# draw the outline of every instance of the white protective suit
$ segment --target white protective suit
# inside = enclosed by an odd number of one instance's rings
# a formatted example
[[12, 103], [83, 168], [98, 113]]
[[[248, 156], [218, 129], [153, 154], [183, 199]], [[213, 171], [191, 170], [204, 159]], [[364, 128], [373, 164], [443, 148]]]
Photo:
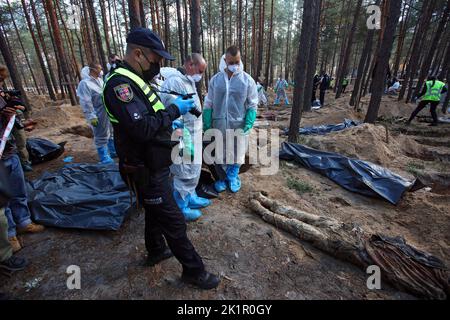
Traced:
[[259, 103], [262, 105], [267, 106], [267, 102], [268, 103], [264, 88], [258, 81], [257, 86], [258, 95]]
[[[174, 187], [179, 193], [184, 200], [188, 194], [194, 193], [200, 178], [201, 168], [202, 134], [202, 129], [203, 125], [201, 116], [198, 118], [190, 113], [180, 117], [184, 124], [185, 128], [189, 130], [194, 146], [195, 152], [198, 156], [193, 164], [173, 164], [170, 169], [174, 177]], [[174, 91], [181, 94], [197, 93], [195, 82], [178, 70], [173, 68], [162, 68], [160, 72], [165, 79], [161, 87], [161, 91]], [[160, 95], [162, 103], [166, 106], [170, 105], [173, 100], [177, 98], [177, 96], [161, 93]], [[196, 108], [201, 111], [200, 97], [196, 94], [194, 97]]]
[[[113, 138], [113, 129], [103, 104], [102, 97], [103, 79], [101, 78], [95, 79], [89, 75], [89, 67], [84, 67], [81, 71], [81, 75], [82, 79], [79, 84], [77, 90], [77, 95], [79, 98], [82, 110], [87, 121], [92, 128], [94, 133], [94, 141], [97, 148], [108, 145], [108, 141]], [[91, 121], [96, 118], [98, 119], [98, 124], [96, 128], [91, 125]]]
[[[257, 110], [259, 100], [256, 83], [251, 76], [244, 71], [244, 66], [241, 60], [239, 71], [229, 79], [226, 70], [225, 54], [223, 55], [219, 66], [220, 72], [213, 76], [209, 83], [208, 93], [205, 99], [204, 109], [212, 109], [212, 124], [211, 128], [220, 130], [223, 133], [224, 153], [223, 165], [215, 166], [222, 181], [226, 178], [226, 164], [230, 165], [233, 163], [226, 163], [228, 153], [228, 159], [234, 159], [234, 164], [243, 164], [245, 160], [245, 155], [248, 144], [248, 136], [243, 136], [243, 139], [235, 139], [234, 148], [230, 150], [226, 146], [226, 129], [244, 129], [246, 113], [248, 109], [252, 109]], [[240, 148], [243, 152], [238, 152], [237, 141], [246, 144]]]

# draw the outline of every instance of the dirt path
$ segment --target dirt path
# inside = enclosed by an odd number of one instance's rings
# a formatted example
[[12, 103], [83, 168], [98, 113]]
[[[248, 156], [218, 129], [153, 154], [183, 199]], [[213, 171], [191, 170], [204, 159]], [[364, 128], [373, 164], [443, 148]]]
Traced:
[[[251, 191], [266, 191], [273, 198], [309, 212], [332, 216], [343, 221], [354, 221], [370, 231], [404, 237], [412, 244], [437, 256], [450, 265], [450, 191], [441, 180], [449, 171], [449, 125], [438, 127], [432, 135], [422, 134], [430, 131], [426, 125], [419, 123], [408, 129], [408, 135], [400, 124], [390, 126], [389, 133], [392, 141], [384, 143], [380, 129], [375, 129], [369, 136], [359, 136], [358, 131], [326, 137], [308, 139], [305, 143], [338, 150], [343, 153], [354, 153], [362, 158], [377, 154], [378, 150], [386, 150], [386, 157], [375, 159], [394, 171], [412, 179], [413, 173], [428, 179], [433, 188], [406, 195], [397, 207], [381, 200], [369, 198], [348, 192], [324, 177], [283, 161], [276, 176], [260, 176], [258, 168], [253, 168], [243, 175], [243, 190], [237, 195], [225, 193], [204, 211], [204, 217], [199, 221], [188, 225], [189, 235], [210, 270], [222, 274], [222, 283], [217, 290], [205, 292], [183, 286], [178, 279], [182, 267], [173, 258], [154, 268], [142, 267], [145, 252], [143, 234], [143, 215], [133, 214], [118, 232], [101, 232], [49, 229], [43, 234], [24, 237], [25, 247], [19, 254], [32, 260], [30, 268], [10, 279], [0, 278], [3, 290], [23, 299], [264, 299], [415, 299], [384, 284], [381, 291], [369, 291], [366, 286], [367, 275], [356, 267], [337, 260], [277, 229], [263, 222], [247, 208], [248, 196]], [[74, 107], [67, 107], [68, 118], [61, 124], [50, 123], [37, 129], [34, 135], [48, 138], [56, 142], [67, 141], [66, 154], [58, 160], [36, 167], [30, 178], [38, 177], [44, 170], [54, 170], [64, 165], [63, 157], [74, 156], [74, 162], [96, 162], [96, 157], [92, 142], [86, 135], [84, 129], [72, 129], [85, 126], [81, 114]], [[360, 119], [361, 115], [345, 106], [348, 95], [338, 101], [330, 100], [330, 107], [305, 115], [303, 125], [338, 123], [345, 118]], [[82, 289], [71, 291], [66, 288], [66, 268], [70, 265], [80, 265], [82, 277]], [[387, 98], [381, 110], [403, 109], [393, 116], [402, 116], [414, 107], [401, 105]], [[298, 192], [288, 187], [287, 179], [296, 179], [305, 183], [311, 191]], [[287, 125], [286, 109], [276, 110], [279, 118], [276, 122], [270, 121], [270, 127], [283, 127]], [[410, 155], [401, 147], [407, 143], [402, 138], [423, 149], [409, 149]], [[27, 292], [24, 284], [38, 278], [38, 285]], [[363, 147], [357, 150], [353, 147], [356, 142]], [[365, 144], [366, 137], [375, 140]], [[424, 151], [428, 158], [420, 157]], [[439, 140], [430, 139], [438, 135]], [[344, 139], [349, 143], [338, 143]]]

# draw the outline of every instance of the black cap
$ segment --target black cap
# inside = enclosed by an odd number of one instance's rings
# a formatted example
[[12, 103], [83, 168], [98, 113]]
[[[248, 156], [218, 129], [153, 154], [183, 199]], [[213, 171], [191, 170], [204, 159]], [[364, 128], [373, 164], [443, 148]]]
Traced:
[[162, 57], [168, 60], [175, 60], [175, 58], [167, 52], [163, 42], [158, 35], [151, 31], [150, 29], [146, 28], [139, 27], [132, 30], [128, 35], [126, 41], [128, 43], [139, 45], [150, 49]]

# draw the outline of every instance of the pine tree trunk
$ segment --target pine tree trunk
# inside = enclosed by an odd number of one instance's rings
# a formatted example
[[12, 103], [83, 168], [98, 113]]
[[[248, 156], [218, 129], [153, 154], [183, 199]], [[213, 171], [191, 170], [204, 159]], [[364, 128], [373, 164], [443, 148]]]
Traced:
[[130, 30], [143, 26], [142, 25], [140, 10], [140, 6], [139, 2], [142, 2], [139, 0], [128, 0], [129, 15], [130, 25]]
[[[111, 37], [113, 46], [112, 47], [114, 51], [115, 52], [110, 51], [109, 54], [115, 53], [113, 54], [119, 54], [115, 36], [114, 35], [115, 28], [113, 20], [112, 11], [111, 5], [112, 5], [110, 1], [108, 1], [108, 12], [109, 20], [111, 28]], [[105, 0], [101, 0], [103, 1]], [[111, 48], [110, 49], [111, 51]]]
[[221, 2], [221, 17], [222, 35], [222, 52], [225, 53], [226, 47], [226, 37], [225, 18], [225, 3], [224, 5], [225, 0], [220, 0]]
[[210, 76], [216, 73], [216, 67], [215, 69], [216, 64], [216, 60], [215, 58], [214, 51], [218, 51], [213, 49], [213, 46], [215, 49], [215, 42], [213, 45], [213, 42], [212, 35], [214, 31], [212, 22], [211, 11], [211, 0], [208, 0], [208, 7], [207, 11], [208, 23], [207, 22], [208, 30], [208, 41], [209, 45], [208, 50], [209, 51], [208, 56], [209, 65], [208, 70], [209, 68], [210, 78], [212, 77]]
[[303, 112], [310, 112], [312, 107], [312, 100], [314, 84], [313, 85], [313, 80], [316, 70], [317, 60], [318, 54], [317, 52], [319, 39], [321, 7], [321, 0], [316, 0], [316, 5], [315, 9], [312, 23], [311, 36], [311, 43], [309, 47], [310, 49], [308, 55], [308, 63], [306, 75], [306, 79], [307, 79], [305, 87], [303, 107]]
[[192, 52], [196, 53], [200, 53], [202, 52], [200, 44], [201, 29], [200, 16], [201, 18], [200, 0], [191, 0], [191, 48]]
[[244, 28], [244, 57], [243, 62], [244, 60], [244, 66], [247, 66], [248, 58], [248, 34], [247, 30], [248, 16], [248, 0], [246, 0], [245, 5], [245, 9]]
[[[445, 49], [445, 53], [444, 60], [442, 66], [442, 71], [440, 75], [443, 76], [447, 74], [450, 70], [450, 41], [449, 43], [446, 50]], [[449, 81], [449, 79], [447, 76], [447, 81]]]
[[[350, 31], [351, 26], [347, 24], [341, 31], [340, 39], [342, 39], [341, 42], [338, 67], [336, 74], [336, 83], [334, 91], [335, 92], [337, 93], [339, 79], [341, 79], [342, 75], [342, 68], [344, 57], [346, 50], [346, 46], [348, 42], [347, 40], [348, 34]], [[347, 7], [345, 15], [346, 16], [350, 15], [351, 7], [351, 0], [347, 1], [346, 9]], [[343, 4], [342, 10], [344, 10], [344, 1]]]
[[117, 42], [119, 46], [120, 43], [120, 47], [121, 55], [124, 56], [125, 50], [124, 44], [122, 38], [122, 34], [120, 25], [120, 21], [119, 19], [117, 5], [116, 0], [113, 0], [114, 10], [115, 14], [114, 16], [116, 32], [118, 38]]
[[243, 49], [242, 44], [243, 46], [242, 39], [242, 0], [237, 0], [237, 31], [236, 29], [238, 47], [242, 50]]
[[84, 45], [86, 52], [87, 60], [88, 64], [96, 60], [93, 48], [92, 49], [93, 40], [91, 36], [90, 27], [90, 21], [87, 7], [86, 0], [82, 0], [82, 6], [81, 4], [82, 12], [82, 17], [81, 22], [82, 26], [84, 23], [85, 37], [85, 41]]
[[[368, 32], [364, 46], [361, 55], [357, 71], [357, 75], [350, 101], [350, 106], [358, 107], [364, 89], [363, 85], [367, 76], [368, 76], [368, 72], [371, 62], [372, 51], [375, 34], [375, 29], [368, 30]], [[382, 0], [377, 0], [375, 5], [380, 5]]]
[[109, 36], [109, 31], [108, 20], [106, 11], [105, 0], [100, 0], [100, 5], [102, 20], [103, 29], [106, 46], [107, 54], [108, 56], [112, 53], [111, 48]]
[[421, 65], [421, 69], [418, 82], [416, 88], [414, 92], [414, 96], [417, 97], [420, 93], [425, 80], [429, 72], [439, 41], [443, 34], [445, 26], [448, 22], [450, 11], [450, 0], [448, 0], [437, 29], [434, 33], [434, 36], [431, 45], [427, 48], [429, 48], [428, 52], [423, 61]]
[[[429, 1], [423, 2], [423, 10], [416, 34], [411, 53], [411, 57], [406, 70], [406, 74], [404, 78], [404, 82], [399, 94], [399, 101], [404, 99], [407, 88], [412, 88], [415, 76], [417, 69], [417, 65], [420, 58], [420, 54], [422, 49], [423, 41], [427, 29], [428, 29], [432, 14], [434, 8], [437, 0], [431, 0]], [[406, 98], [406, 102], [408, 103], [412, 94], [412, 90], [410, 89]]]
[[[157, 27], [155, 11], [153, 1], [155, 0], [149, 0], [150, 16], [151, 14], [152, 30], [155, 32], [157, 32]], [[180, 0], [176, 0], [178, 1]]]
[[385, 24], [385, 30], [383, 30], [383, 36], [377, 58], [377, 65], [375, 71], [375, 76], [373, 80], [373, 88], [372, 95], [365, 120], [366, 123], [374, 123], [378, 116], [378, 112], [384, 91], [386, 72], [389, 66], [389, 60], [393, 46], [396, 29], [400, 18], [402, 2], [397, 0], [387, 0], [388, 15]]
[[267, 49], [266, 54], [266, 61], [264, 77], [265, 77], [265, 89], [267, 90], [269, 83], [269, 73], [271, 60], [272, 50], [273, 27], [273, 23], [274, 5], [275, 0], [271, 0], [271, 9], [270, 18], [269, 37]]
[[74, 48], [73, 43], [70, 36], [69, 35], [68, 29], [65, 20], [66, 20], [61, 11], [60, 6], [58, 1], [55, 1], [55, 4], [58, 11], [58, 13], [62, 22], [64, 32], [71, 55], [71, 61], [72, 69], [74, 73], [78, 78], [80, 81], [81, 79], [79, 67], [77, 62]]
[[184, 42], [185, 58], [189, 53], [189, 41], [188, 22], [188, 11], [189, 13], [188, 6], [188, 0], [183, 0], [184, 2]]
[[180, 0], [176, 0], [177, 19], [178, 29], [178, 30], [179, 50], [181, 58], [181, 63], [184, 64], [185, 60], [184, 52], [183, 33], [183, 29], [181, 11], [181, 7]]
[[445, 59], [448, 46], [450, 43], [450, 31], [446, 36], [442, 37], [441, 42], [438, 47], [436, 51], [437, 51], [436, 56], [434, 60], [432, 65], [431, 72], [433, 74], [438, 74], [440, 68], [442, 64], [445, 64]]
[[36, 77], [25, 49], [19, 32], [15, 20], [10, 4], [9, 0], [6, 0], [7, 7], [14, 27], [16, 34], [17, 38], [23, 53], [29, 70], [31, 75], [38, 94], [42, 94], [41, 93], [39, 86], [37, 82]]
[[35, 49], [36, 54], [43, 73], [44, 78], [50, 98], [54, 101], [56, 101], [56, 97], [55, 93], [53, 89], [52, 82], [44, 62], [38, 42], [32, 28], [32, 24], [30, 15], [26, 5], [25, 0], [21, 0], [22, 5], [25, 16]]
[[102, 66], [104, 70], [107, 70], [107, 61], [105, 57], [105, 53], [103, 47], [102, 40], [99, 27], [97, 21], [97, 19], [93, 3], [93, 0], [85, 0], [87, 1], [89, 13], [91, 18], [91, 22], [93, 27], [94, 33], [96, 40], [98, 51], [99, 62]]
[[[55, 95], [55, 97], [58, 90], [58, 86], [55, 74], [54, 73], [48, 51], [42, 31], [41, 26], [35, 5], [34, 0], [30, 0], [30, 4], [32, 12], [34, 19], [36, 29], [40, 43], [42, 47], [42, 51], [44, 55], [48, 69], [53, 89], [54, 90], [52, 90]], [[50, 95], [50, 91], [49, 89], [49, 93]], [[32, 32], [31, 29], [30, 32]]]
[[[15, 53], [14, 55], [13, 47], [8, 37], [8, 32], [10, 32], [10, 30], [6, 29], [4, 25], [0, 25], [0, 31], [3, 32], [6, 42], [7, 47], [8, 47], [11, 54], [11, 56], [16, 57]], [[26, 74], [27, 74], [23, 68], [23, 66], [20, 62], [20, 64], [16, 65], [18, 70], [18, 74], [21, 76], [23, 83], [24, 88], [29, 88], [30, 86], [27, 79]]]
[[[341, 13], [339, 23], [337, 36], [335, 39], [335, 43], [333, 53], [332, 64], [330, 74], [331, 77], [334, 77], [336, 69], [336, 60], [338, 48], [339, 40], [341, 37], [343, 31], [343, 27], [344, 13], [345, 2], [344, 1], [342, 2]], [[335, 93], [336, 91], [336, 86], [333, 88]]]
[[143, 1], [144, 0], [140, 0], [139, 3], [139, 9], [141, 25], [142, 27], [147, 28], [146, 21], [144, 6]]
[[61, 94], [61, 99], [65, 99], [66, 97], [66, 92], [65, 88], [63, 84], [64, 80], [63, 79], [63, 74], [60, 60], [58, 59], [58, 55], [56, 46], [54, 36], [51, 30], [52, 30], [49, 14], [47, 9], [45, 5], [45, 3], [43, 3], [45, 16], [46, 16], [46, 21], [48, 33], [52, 44], [54, 55], [54, 61], [56, 61], [58, 78], [59, 90]]
[[368, 31], [368, 35], [367, 35], [365, 44], [361, 55], [356, 79], [350, 102], [350, 106], [355, 106], [359, 104], [360, 97], [361, 91], [361, 86], [365, 77], [364, 71], [368, 72], [365, 65], [370, 64], [371, 58], [370, 60], [372, 50], [375, 31], [374, 29]]
[[309, 58], [307, 53], [304, 52], [304, 48], [309, 48], [311, 44], [312, 32], [312, 25], [314, 21], [315, 13], [319, 5], [317, 0], [304, 0], [304, 6], [302, 26], [299, 44], [296, 61], [295, 81], [296, 85], [294, 89], [294, 94], [292, 112], [290, 120], [289, 136], [288, 140], [292, 143], [297, 143], [299, 139], [299, 128], [303, 110], [304, 108], [304, 100], [306, 83], [313, 80], [311, 79], [307, 79], [306, 75], [307, 71]]
[[[163, 37], [163, 31], [162, 27], [163, 23], [163, 19], [161, 16], [158, 4], [158, 0], [154, 0], [154, 5], [156, 18], [158, 30], [158, 33], [160, 37]], [[185, 13], [186, 15], [187, 17], [187, 13]], [[186, 0], [185, 1], [186, 3]]]
[[[163, 11], [164, 19], [164, 28], [165, 26], [164, 35], [164, 41], [166, 48], [170, 48], [171, 46], [170, 36], [169, 9], [166, 0], [162, 0]], [[168, 65], [169, 61], [165, 60], [165, 65]]]
[[353, 42], [354, 35], [356, 31], [357, 26], [360, 15], [362, 4], [362, 0], [358, 0], [356, 7], [354, 16], [352, 24], [347, 40], [345, 52], [343, 58], [342, 69], [339, 77], [336, 82], [337, 88], [336, 99], [340, 98], [342, 91], [342, 83], [348, 72], [348, 66], [350, 58]]
[[256, 48], [257, 44], [256, 27], [256, 0], [253, 2], [252, 15], [252, 33], [251, 31], [252, 36], [252, 40], [251, 48], [252, 52], [251, 56], [252, 56], [251, 62], [252, 60], [251, 67], [251, 74], [254, 78], [255, 77], [256, 69], [256, 65], [255, 65], [257, 58], [257, 52]]
[[[206, 47], [204, 33], [204, 29], [203, 18], [201, 14], [201, 7], [200, 10], [200, 24], [201, 44], [201, 53], [205, 58], [207, 54], [207, 49]], [[203, 107], [203, 104], [202, 87], [202, 81], [197, 84], [198, 91], [200, 98], [200, 103], [201, 103]], [[203, 78], [204, 83], [206, 88], [208, 87], [209, 72], [208, 67], [205, 71], [205, 75]]]
[[129, 32], [129, 27], [127, 17], [126, 8], [126, 4], [125, 0], [122, 0], [121, 5], [122, 3], [122, 12], [125, 24], [125, 29], [127, 35]]
[[[84, 66], [85, 64], [84, 51], [82, 47], [82, 41], [80, 38], [80, 36], [78, 30], [75, 31], [75, 32], [71, 30], [72, 44], [73, 42], [75, 47], [76, 45], [78, 48], [79, 55], [81, 62], [81, 66]], [[70, 3], [72, 7], [78, 6], [78, 2], [77, 2], [74, 0], [70, 0]], [[75, 42], [74, 35], [77, 40], [77, 44], [75, 45]], [[74, 24], [76, 21], [75, 17], [73, 20]]]
[[410, 0], [408, 6], [405, 5], [405, 8], [403, 9], [402, 16], [402, 23], [400, 28], [399, 37], [397, 43], [397, 47], [395, 60], [393, 68], [393, 74], [394, 76], [398, 76], [399, 66], [400, 68], [400, 62], [406, 36], [407, 28], [409, 21], [411, 13], [411, 5], [413, 0]]
[[[442, 109], [447, 113], [447, 111], [449, 107], [450, 98], [450, 94], [448, 93], [447, 92], [446, 97], [443, 103]], [[445, 78], [447, 79], [447, 83], [448, 83], [448, 79], [450, 79], [450, 68], [448, 68], [446, 69]], [[447, 59], [449, 62], [450, 58], [450, 54], [447, 54]]]
[[9, 47], [7, 43], [6, 36], [0, 28], [0, 51], [2, 55], [6, 65], [8, 68], [9, 72], [13, 85], [16, 90], [20, 90], [22, 94], [22, 99], [26, 106], [29, 112], [31, 112], [32, 106], [30, 105], [28, 97], [24, 88], [14, 59], [12, 55]]
[[258, 48], [258, 58], [257, 65], [256, 78], [254, 79], [258, 79], [261, 73], [263, 61], [264, 38], [264, 34], [265, 28], [264, 29], [265, 13], [265, 0], [261, 0], [260, 5], [260, 22], [259, 27]]
[[285, 58], [285, 64], [284, 77], [288, 82], [289, 78], [289, 62], [291, 57], [290, 56], [290, 51], [291, 33], [291, 21], [288, 22], [287, 37], [286, 41]]
[[68, 65], [65, 59], [66, 55], [64, 51], [62, 40], [55, 9], [52, 0], [45, 0], [46, 9], [49, 15], [50, 21], [52, 28], [52, 33], [54, 37], [56, 49], [57, 49], [57, 58], [60, 62], [62, 74], [64, 80], [66, 84], [71, 102], [72, 105], [77, 105], [77, 100], [74, 86], [72, 77], [69, 70]]
[[232, 30], [233, 32], [232, 23], [232, 1], [228, 1], [229, 5], [228, 15], [229, 19], [229, 26], [228, 24], [229, 36], [228, 43], [230, 44], [234, 43], [233, 39]]

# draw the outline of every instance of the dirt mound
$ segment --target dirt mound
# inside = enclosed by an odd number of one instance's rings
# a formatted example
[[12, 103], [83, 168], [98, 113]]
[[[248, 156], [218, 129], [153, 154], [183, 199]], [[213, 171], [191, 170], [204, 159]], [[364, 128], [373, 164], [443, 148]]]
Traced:
[[[398, 101], [398, 97], [394, 96], [383, 96], [382, 99], [379, 110], [378, 115], [379, 118], [389, 119], [396, 118], [408, 118], [415, 109], [416, 105], [411, 103], [407, 104], [402, 101]], [[361, 113], [365, 115], [367, 113], [367, 109], [370, 101], [370, 95], [361, 99], [361, 103], [360, 108], [361, 106], [362, 111]]]
[[392, 135], [386, 128], [380, 125], [364, 124], [359, 126], [324, 136], [315, 136], [307, 138], [307, 144], [312, 147], [323, 151], [334, 152], [353, 158], [370, 161], [379, 165], [387, 167], [391, 166], [395, 162], [408, 162], [406, 156], [413, 157], [426, 154], [425, 148], [409, 137], [405, 136], [400, 137]]
[[61, 130], [61, 133], [64, 134], [71, 134], [81, 136], [88, 138], [93, 138], [93, 132], [91, 128], [86, 124], [81, 124], [83, 125], [78, 125], [68, 128]]
[[320, 125], [327, 124], [335, 124], [342, 123], [346, 119], [356, 120], [363, 121], [363, 114], [355, 111], [353, 107], [347, 106], [349, 105], [340, 100], [337, 100], [330, 105], [310, 113], [305, 113], [302, 117], [301, 127]]
[[33, 112], [33, 117], [38, 123], [37, 129], [46, 128], [50, 129], [58, 127], [65, 127], [75, 125], [80, 125], [85, 122], [80, 106], [74, 106], [63, 104], [64, 105], [53, 106], [47, 105], [42, 108], [36, 108]]
[[[405, 104], [404, 102], [400, 102], [396, 100], [390, 100], [386, 101], [382, 101], [379, 111], [379, 117], [390, 118], [409, 118], [412, 113], [415, 109], [417, 105], [411, 104]], [[389, 99], [393, 99], [390, 97], [386, 98]]]

